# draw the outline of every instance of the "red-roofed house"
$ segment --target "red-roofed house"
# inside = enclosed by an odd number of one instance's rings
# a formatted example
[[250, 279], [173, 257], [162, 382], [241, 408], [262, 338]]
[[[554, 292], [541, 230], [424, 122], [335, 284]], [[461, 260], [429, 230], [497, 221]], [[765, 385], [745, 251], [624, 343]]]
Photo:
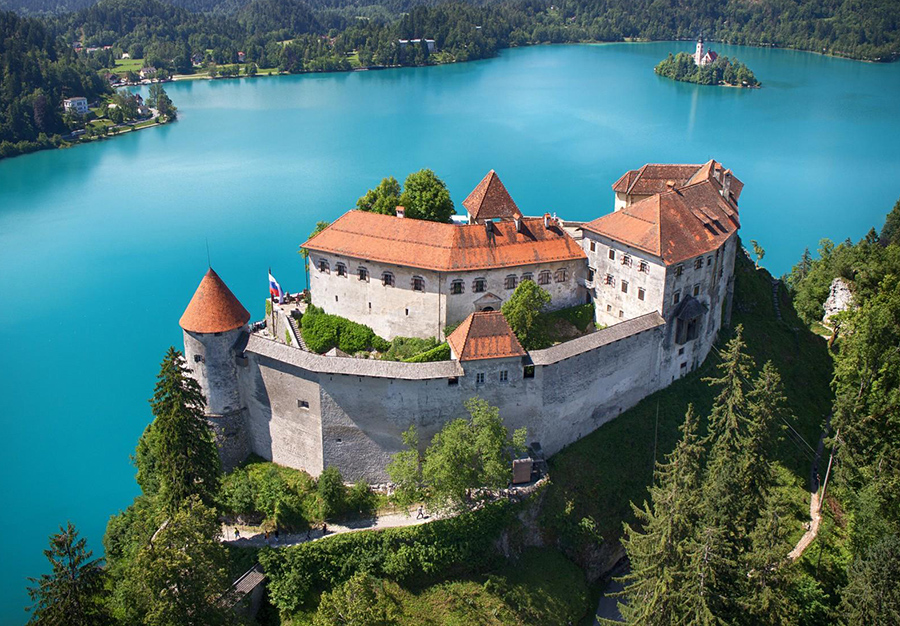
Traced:
[[713, 160], [702, 166], [649, 166], [630, 172], [619, 181], [625, 189], [653, 190], [663, 177], [651, 176], [642, 180], [643, 174], [657, 167], [661, 174], [674, 176], [665, 189], [619, 207], [614, 212], [582, 225], [582, 246], [588, 258], [588, 286], [595, 304], [595, 320], [607, 326], [657, 310], [668, 323], [668, 346], [677, 351], [677, 370], [668, 374], [674, 378], [691, 369], [705, 358], [722, 323], [723, 303], [730, 302], [733, 285], [733, 272], [739, 224], [737, 201], [742, 184]]
[[351, 210], [301, 246], [310, 252], [310, 288], [313, 305], [371, 327], [383, 338], [399, 336], [442, 337], [444, 327], [461, 322], [475, 311], [497, 311], [522, 280], [534, 280], [551, 294], [550, 310], [584, 303], [585, 253], [553, 217], [523, 218], [499, 180], [492, 171], [469, 197], [480, 224], [447, 224]]

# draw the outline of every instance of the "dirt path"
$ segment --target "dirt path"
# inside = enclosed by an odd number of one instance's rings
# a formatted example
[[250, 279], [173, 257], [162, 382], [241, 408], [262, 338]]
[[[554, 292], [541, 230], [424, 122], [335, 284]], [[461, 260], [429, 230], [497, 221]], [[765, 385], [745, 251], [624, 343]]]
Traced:
[[[327, 536], [365, 530], [371, 530], [412, 526], [434, 521], [440, 517], [430, 515], [416, 520], [417, 510], [414, 508], [409, 510], [408, 514], [403, 512], [391, 513], [367, 519], [341, 524], [327, 523]], [[265, 547], [267, 543], [264, 533], [257, 528], [229, 525], [222, 525], [222, 542], [237, 547]], [[272, 547], [282, 547], [295, 545], [323, 538], [321, 527], [306, 532], [296, 533], [280, 533], [277, 541], [272, 533], [267, 544]], [[235, 536], [238, 531], [240, 536]]]

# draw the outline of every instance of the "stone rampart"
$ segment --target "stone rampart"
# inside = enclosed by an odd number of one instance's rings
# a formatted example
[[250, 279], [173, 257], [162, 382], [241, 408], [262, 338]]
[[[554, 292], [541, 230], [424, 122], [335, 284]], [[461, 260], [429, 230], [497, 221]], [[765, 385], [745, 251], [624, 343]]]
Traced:
[[538, 441], [550, 455], [602, 425], [659, 388], [659, 351], [665, 335], [666, 322], [654, 312], [524, 357], [460, 362], [406, 363], [319, 355], [255, 334], [249, 336], [238, 361], [241, 395], [246, 406], [245, 422], [250, 450], [265, 458], [318, 475], [328, 465], [337, 465], [346, 480], [384, 481], [390, 456], [402, 448], [401, 434], [413, 424], [417, 427], [423, 448], [448, 420], [465, 415], [465, 400], [478, 395], [497, 407], [509, 429], [526, 427], [529, 442]]

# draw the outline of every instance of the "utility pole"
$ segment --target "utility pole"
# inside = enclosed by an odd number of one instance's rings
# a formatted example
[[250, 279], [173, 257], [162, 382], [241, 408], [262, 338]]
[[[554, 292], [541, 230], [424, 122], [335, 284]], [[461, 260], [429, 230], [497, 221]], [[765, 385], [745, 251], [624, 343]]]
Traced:
[[822, 495], [819, 501], [818, 507], [818, 511], [821, 511], [821, 508], [824, 501], [831, 468], [834, 456], [837, 449], [840, 430], [839, 427], [836, 432], [834, 445], [830, 456], [822, 491]]

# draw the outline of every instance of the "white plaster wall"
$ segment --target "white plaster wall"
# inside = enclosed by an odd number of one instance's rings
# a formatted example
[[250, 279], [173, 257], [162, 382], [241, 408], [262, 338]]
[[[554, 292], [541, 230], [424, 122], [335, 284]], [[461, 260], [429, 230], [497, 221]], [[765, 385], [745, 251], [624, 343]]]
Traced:
[[[376, 334], [386, 339], [391, 339], [396, 336], [439, 337], [446, 325], [444, 306], [446, 292], [439, 273], [313, 252], [311, 256], [310, 283], [312, 303], [330, 313], [370, 326]], [[421, 292], [412, 290], [412, 280], [414, 276], [421, 276], [425, 282], [425, 291]], [[395, 282], [393, 287], [383, 285], [382, 274], [386, 271], [393, 273]], [[360, 281], [356, 272], [361, 265], [369, 270], [368, 280]], [[337, 276], [336, 262], [343, 262], [347, 267], [348, 273], [344, 276]], [[330, 270], [326, 272], [319, 271], [319, 261], [322, 257], [329, 262]]]
[[[608, 326], [655, 311], [662, 313], [666, 276], [666, 269], [661, 260], [647, 253], [614, 241], [604, 236], [585, 230], [581, 245], [588, 258], [589, 266], [594, 269], [594, 280], [590, 283], [586, 283], [591, 290], [595, 303], [595, 315], [597, 323]], [[631, 255], [632, 263], [630, 267], [622, 264], [622, 260], [625, 254]], [[643, 259], [648, 263], [649, 272], [640, 272], [640, 263]], [[606, 285], [606, 274], [611, 274], [615, 279], [615, 285]], [[623, 293], [621, 289], [622, 280], [628, 281], [628, 293]], [[639, 300], [639, 291], [642, 287], [645, 291], [644, 300]], [[608, 259], [610, 249], [615, 251], [615, 260]], [[590, 249], [594, 243], [594, 251]]]

